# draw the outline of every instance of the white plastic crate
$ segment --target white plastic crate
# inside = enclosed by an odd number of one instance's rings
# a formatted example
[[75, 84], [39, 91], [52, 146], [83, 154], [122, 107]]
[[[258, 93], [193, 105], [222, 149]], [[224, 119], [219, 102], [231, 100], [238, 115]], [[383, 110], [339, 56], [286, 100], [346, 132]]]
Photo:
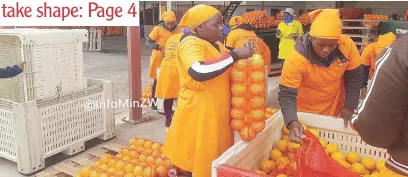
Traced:
[[38, 100], [19, 103], [10, 100], [0, 99], [0, 157], [16, 162], [20, 173], [29, 174], [37, 171], [45, 167], [44, 159], [61, 152], [71, 155], [81, 152], [85, 148], [84, 143], [89, 140], [95, 138], [99, 138], [105, 140], [112, 138], [114, 135], [115, 122], [114, 117], [114, 110], [111, 108], [102, 108], [86, 109], [89, 100], [103, 102], [113, 99], [112, 82], [93, 79], [88, 79], [88, 87], [86, 88], [64, 93], [59, 96], [54, 96]]
[[0, 98], [12, 100], [18, 102], [30, 101], [56, 95], [61, 92], [67, 92], [86, 87], [86, 79], [83, 79], [84, 74], [83, 59], [83, 54], [82, 43], [88, 41], [88, 34], [87, 30], [70, 30], [48, 29], [28, 29], [24, 28], [20, 29], [0, 29], [0, 66], [4, 67], [20, 63], [26, 61], [24, 72], [17, 77], [6, 79], [0, 79], [0, 85], [4, 86], [0, 88]]
[[[264, 131], [258, 134], [255, 139], [248, 143], [241, 140], [235, 144], [225, 152], [217, 159], [212, 162], [212, 177], [216, 177], [217, 175], [216, 170], [219, 165], [225, 164], [251, 171], [259, 168], [259, 163], [263, 160], [269, 158], [269, 152], [273, 149], [275, 144], [282, 138], [282, 128], [284, 124], [281, 111], [279, 111], [266, 121], [266, 125]], [[344, 123], [343, 119], [337, 119], [330, 117], [307, 113], [303, 113], [299, 112], [298, 114], [300, 122], [318, 131], [320, 137], [326, 140], [328, 144], [337, 144], [342, 152], [356, 152], [364, 156], [368, 156], [378, 160], [383, 159], [387, 159], [389, 156], [385, 149], [373, 147], [363, 142], [357, 132], [348, 127], [349, 128], [344, 128]]]

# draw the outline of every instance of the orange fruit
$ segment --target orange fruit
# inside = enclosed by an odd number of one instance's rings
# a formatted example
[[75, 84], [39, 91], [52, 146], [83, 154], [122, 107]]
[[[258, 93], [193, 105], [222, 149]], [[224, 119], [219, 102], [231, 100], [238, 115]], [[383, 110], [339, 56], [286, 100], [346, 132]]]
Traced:
[[276, 160], [276, 164], [279, 166], [284, 166], [289, 165], [290, 161], [288, 157], [284, 156], [285, 157], [280, 157]]
[[107, 164], [101, 164], [98, 168], [99, 170], [104, 171], [105, 171], [109, 168]]
[[143, 147], [147, 149], [151, 149], [153, 144], [153, 142], [149, 140], [145, 142], [143, 146]]
[[156, 170], [151, 167], [148, 167], [144, 169], [143, 173], [143, 177], [157, 177], [157, 175]]
[[244, 127], [239, 133], [241, 138], [246, 141], [250, 141], [254, 139], [256, 135], [255, 129], [254, 131], [253, 129], [248, 127]]
[[[100, 161], [96, 161], [93, 165], [94, 168], [98, 168], [101, 164], [101, 162]], [[108, 163], [109, 165], [109, 160]]]
[[331, 156], [334, 160], [340, 162], [338, 161], [345, 160], [346, 160], [346, 156], [341, 152], [333, 152], [335, 153], [331, 154]]
[[256, 97], [251, 97], [249, 101], [249, 106], [250, 104], [251, 108], [255, 109], [259, 108], [263, 108], [265, 105], [265, 100], [264, 98], [255, 96]]
[[164, 166], [169, 169], [173, 168], [173, 164], [169, 161], [171, 160], [164, 160]]
[[139, 138], [133, 138], [130, 140], [130, 144], [133, 145], [137, 145], [138, 139]]
[[252, 70], [264, 70], [264, 61], [261, 55], [257, 54], [254, 54], [250, 59], [250, 65]]
[[99, 177], [100, 172], [99, 172], [95, 170], [94, 170], [90, 172], [89, 177]]
[[108, 166], [111, 167], [112, 167], [116, 164], [116, 160], [114, 159], [110, 159], [108, 162]]
[[230, 124], [232, 129], [238, 131], [242, 130], [246, 125], [245, 121], [241, 119], [232, 119]]
[[289, 129], [285, 126], [282, 127], [282, 132], [286, 135], [290, 134], [289, 133]]
[[168, 169], [167, 168], [163, 166], [160, 166], [156, 168], [157, 176], [160, 177], [167, 177], [168, 175]]
[[139, 162], [139, 166], [140, 165], [144, 167], [147, 167], [149, 165], [145, 162]]
[[138, 165], [134, 167], [132, 173], [133, 171], [133, 175], [136, 176], [142, 176], [143, 174], [143, 170], [144, 170], [143, 166], [139, 165]]
[[253, 96], [257, 96], [263, 94], [265, 92], [265, 88], [264, 84], [250, 84], [249, 89], [249, 93]]
[[155, 158], [159, 158], [161, 154], [160, 151], [161, 150], [156, 150], [158, 151], [153, 151], [151, 154], [151, 156]]
[[351, 171], [360, 175], [364, 175], [366, 171], [365, 167], [361, 164], [359, 163], [354, 163], [353, 165], [352, 163], [350, 170], [351, 168]]
[[138, 139], [137, 142], [138, 142], [137, 145], [139, 146], [143, 146], [146, 140], [142, 138], [140, 139]]
[[144, 149], [144, 153], [147, 155], [151, 155], [153, 151], [152, 149], [148, 148], [149, 149]]
[[81, 168], [79, 173], [81, 177], [88, 177], [91, 172], [91, 168], [87, 166], [88, 167], [85, 167]]
[[147, 157], [146, 155], [142, 154], [140, 156], [139, 154], [138, 160], [141, 162], [145, 162], [145, 161]]
[[117, 170], [113, 167], [111, 167], [107, 169], [106, 172], [111, 173], [115, 173], [116, 171]]
[[288, 141], [284, 140], [279, 140], [276, 145], [276, 149], [277, 149], [282, 152], [286, 152], [287, 150], [287, 145]]
[[122, 177], [123, 176], [126, 174], [124, 171], [120, 170], [121, 171], [116, 171], [115, 175], [118, 176]]
[[260, 164], [260, 170], [261, 170], [266, 173], [268, 174], [272, 172], [274, 170], [276, 170], [277, 166], [275, 162], [276, 161], [270, 160], [262, 160]]
[[101, 177], [109, 177], [109, 175], [105, 173], [102, 173], [98, 176]]
[[137, 145], [133, 145], [133, 143], [130, 147], [130, 150], [136, 150], [138, 146]]
[[349, 152], [346, 156], [347, 163], [348, 162], [351, 164], [357, 163], [361, 162], [361, 158], [359, 154], [355, 152]]
[[243, 71], [233, 68], [231, 70], [231, 80], [235, 83], [241, 83], [245, 82], [246, 77], [246, 73]]
[[121, 154], [124, 156], [130, 156], [130, 150], [125, 148], [121, 150]]
[[116, 162], [115, 166], [114, 166], [116, 170], [123, 170], [125, 165], [125, 162], [120, 160]]
[[155, 161], [155, 158], [151, 156], [148, 156], [146, 159], [146, 163], [149, 165], [154, 165]]
[[121, 159], [125, 162], [130, 162], [131, 159], [133, 159], [129, 156], [126, 156]]
[[231, 111], [231, 117], [235, 119], [244, 119], [245, 113], [244, 109], [232, 108]]
[[263, 121], [251, 121], [250, 128], [251, 128], [257, 133], [258, 133], [264, 130], [265, 126], [265, 122]]
[[231, 88], [232, 97], [233, 96], [244, 96], [246, 92], [246, 85], [243, 83], [235, 83], [237, 84], [233, 84]]
[[238, 61], [234, 63], [233, 67], [240, 70], [244, 70], [244, 72], [247, 68], [247, 61], [245, 60], [238, 60]]
[[135, 177], [132, 173], [129, 173], [125, 174], [125, 176], [123, 177]]
[[133, 159], [128, 163], [131, 163], [135, 165], [139, 163], [139, 161], [136, 157], [135, 159]]
[[100, 159], [101, 164], [108, 164], [108, 162], [111, 158], [109, 154], [105, 154], [107, 155], [102, 156]]
[[265, 81], [265, 73], [260, 71], [254, 71], [252, 72], [251, 72], [249, 76], [250, 82], [251, 83], [264, 83]]
[[289, 152], [288, 154], [287, 152], [287, 156], [290, 161], [295, 161], [296, 159], [294, 158], [296, 158], [294, 153]]
[[269, 154], [271, 159], [274, 160], [276, 160], [283, 156], [282, 152], [276, 149], [274, 149], [269, 153], [271, 154]]
[[153, 143], [152, 148], [152, 150], [157, 151], [159, 151], [161, 149], [162, 145], [161, 144], [156, 142], [157, 143]]
[[284, 140], [288, 141], [288, 135], [283, 135], [282, 138], [282, 140]]
[[140, 155], [135, 151], [131, 151], [130, 153], [130, 157], [133, 159], [138, 157]]
[[256, 110], [251, 110], [250, 115], [251, 120], [254, 121], [264, 121], [265, 119], [265, 115], [263, 110], [261, 109], [254, 109]]
[[245, 98], [246, 97], [232, 97], [231, 102], [231, 103], [234, 108], [246, 108], [247, 104], [247, 102]]
[[298, 148], [300, 148], [300, 144], [294, 143], [287, 141], [287, 149], [289, 152], [293, 152]]
[[126, 173], [132, 173], [134, 166], [133, 164], [129, 163], [127, 163], [124, 167], [123, 171]]
[[157, 158], [155, 161], [155, 165], [157, 166], [161, 166], [164, 165], [164, 161], [160, 158]]

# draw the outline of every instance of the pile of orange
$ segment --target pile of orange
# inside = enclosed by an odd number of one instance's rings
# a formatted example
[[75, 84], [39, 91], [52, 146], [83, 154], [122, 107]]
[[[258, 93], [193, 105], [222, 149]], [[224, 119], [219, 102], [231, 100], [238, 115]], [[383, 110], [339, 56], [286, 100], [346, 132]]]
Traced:
[[276, 17], [267, 15], [266, 11], [265, 10], [263, 11], [253, 11], [245, 13], [241, 16], [244, 19], [245, 23], [249, 24], [255, 28], [256, 29], [265, 29], [275, 27], [278, 25], [281, 20], [275, 20], [275, 18]]
[[389, 17], [386, 15], [381, 15], [369, 14], [365, 14], [364, 16], [364, 20], [389, 20]]
[[[362, 158], [358, 153], [352, 152], [345, 154], [341, 152], [337, 144], [329, 144], [322, 138], [320, 138], [317, 130], [310, 128], [303, 124], [304, 129], [309, 131], [317, 137], [319, 138], [321, 144], [326, 150], [326, 152], [329, 156], [342, 165], [353, 172], [364, 177], [378, 177], [380, 172], [385, 168], [385, 160], [376, 161], [369, 157]], [[300, 148], [302, 144], [291, 143], [288, 139], [289, 130], [288, 130], [285, 125], [282, 129], [282, 138], [275, 144], [274, 148], [269, 152], [269, 159], [260, 161], [259, 169], [254, 170], [253, 172], [264, 175], [268, 175], [275, 171], [285, 169], [286, 174], [278, 174], [278, 177], [290, 177], [295, 166], [295, 157], [294, 152], [296, 148]]]
[[279, 20], [283, 20], [284, 18], [283, 13], [279, 13], [276, 15], [276, 19]]
[[235, 63], [234, 64], [231, 71], [231, 95], [232, 93], [231, 103], [232, 107], [231, 112], [231, 125], [232, 129], [238, 131], [242, 139], [246, 141], [250, 141], [255, 138], [256, 134], [264, 130], [266, 117], [265, 114], [266, 107], [265, 106], [265, 89], [266, 89], [264, 61], [260, 54], [255, 54], [248, 60], [241, 60]]
[[357, 19], [361, 18], [364, 13], [364, 10], [361, 8], [339, 8], [340, 15], [341, 19]]
[[152, 99], [152, 84], [149, 84], [148, 86], [142, 89], [142, 103], [146, 103], [148, 102], [144, 100], [148, 100]]
[[309, 24], [311, 24], [312, 20], [309, 16], [308, 13], [305, 13], [300, 16], [299, 17], [297, 20], [302, 23], [303, 26], [305, 26]]
[[76, 177], [167, 177], [170, 169], [176, 169], [167, 158], [162, 154], [163, 146], [159, 143], [144, 139], [138, 138], [133, 138], [130, 142], [129, 146], [122, 149], [120, 153], [115, 156], [108, 154], [102, 157], [91, 166], [87, 166], [82, 168], [79, 173]]

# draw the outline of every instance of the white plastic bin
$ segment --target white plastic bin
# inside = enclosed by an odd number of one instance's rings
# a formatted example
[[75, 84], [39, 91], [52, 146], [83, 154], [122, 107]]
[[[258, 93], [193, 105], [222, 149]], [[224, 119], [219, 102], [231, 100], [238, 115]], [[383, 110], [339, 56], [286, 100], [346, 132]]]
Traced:
[[115, 120], [114, 119], [114, 108], [102, 107], [91, 109], [87, 109], [89, 100], [102, 102], [106, 102], [112, 99], [113, 95], [112, 90], [112, 82], [94, 79], [88, 79], [88, 87], [86, 88], [64, 93], [59, 96], [54, 96], [27, 102], [20, 103], [0, 98], [0, 157], [16, 162], [20, 173], [29, 174], [45, 168], [44, 159], [61, 152], [71, 155], [81, 152], [85, 148], [84, 143], [89, 140], [97, 137], [104, 140], [114, 137]]
[[8, 99], [17, 102], [22, 102], [45, 98], [51, 96], [59, 95], [59, 93], [72, 91], [78, 89], [85, 88], [87, 84], [84, 78], [83, 54], [82, 43], [88, 41], [88, 30], [71, 30], [49, 29], [37, 29], [17, 28], [15, 29], [0, 29], [0, 67], [4, 67], [20, 63], [26, 61], [24, 72], [20, 75], [13, 78], [5, 79], [0, 79], [0, 98]]

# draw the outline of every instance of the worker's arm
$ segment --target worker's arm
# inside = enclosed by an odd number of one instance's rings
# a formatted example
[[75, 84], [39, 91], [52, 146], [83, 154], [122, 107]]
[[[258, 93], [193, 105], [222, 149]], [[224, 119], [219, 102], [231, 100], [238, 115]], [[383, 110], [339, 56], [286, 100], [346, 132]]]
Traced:
[[15, 65], [11, 67], [9, 66], [8, 66], [5, 68], [0, 68], [0, 78], [9, 78], [14, 77], [18, 75], [23, 71], [18, 65]]
[[361, 58], [358, 51], [356, 46], [354, 43], [350, 43], [350, 46], [348, 46], [349, 50], [349, 55], [348, 62], [346, 70], [344, 74], [345, 90], [345, 107], [354, 109], [357, 108], [359, 101], [360, 95], [360, 91], [363, 79], [363, 68], [361, 65]]
[[277, 30], [276, 37], [280, 39], [283, 37], [282, 32], [282, 28], [283, 22], [280, 22], [277, 28]]
[[205, 45], [201, 43], [194, 41], [198, 39], [189, 38], [184, 40], [180, 45], [178, 49], [178, 54], [181, 62], [183, 66], [187, 71], [191, 78], [199, 82], [203, 82], [214, 78], [224, 73], [229, 68], [233, 65], [233, 63], [239, 59], [237, 54], [233, 50], [217, 58], [211, 59], [207, 59], [205, 53], [207, 50]]
[[298, 89], [301, 83], [302, 79], [302, 70], [299, 66], [295, 59], [289, 58], [294, 55], [290, 55], [285, 61], [280, 80], [280, 84], [279, 86], [280, 90], [278, 94], [278, 100], [280, 105], [284, 120], [285, 124], [287, 125], [293, 121], [298, 120], [297, 115], [297, 101]]
[[[152, 31], [146, 39], [145, 41], [147, 45], [151, 47], [156, 50], [159, 50], [160, 46], [160, 45], [156, 43], [157, 38], [158, 40], [159, 34], [159, 30], [160, 30], [158, 26], [155, 26]], [[161, 47], [163, 47], [162, 45]]]
[[[357, 130], [363, 141], [373, 146], [384, 148], [388, 148], [398, 141], [402, 131], [403, 131], [404, 122], [407, 116], [408, 104], [408, 65], [407, 60], [400, 57], [393, 49], [383, 49], [387, 51], [379, 58], [371, 85], [368, 89], [367, 95], [361, 105], [352, 119], [352, 123], [356, 131]], [[399, 51], [402, 53], [407, 53], [404, 51]]]

